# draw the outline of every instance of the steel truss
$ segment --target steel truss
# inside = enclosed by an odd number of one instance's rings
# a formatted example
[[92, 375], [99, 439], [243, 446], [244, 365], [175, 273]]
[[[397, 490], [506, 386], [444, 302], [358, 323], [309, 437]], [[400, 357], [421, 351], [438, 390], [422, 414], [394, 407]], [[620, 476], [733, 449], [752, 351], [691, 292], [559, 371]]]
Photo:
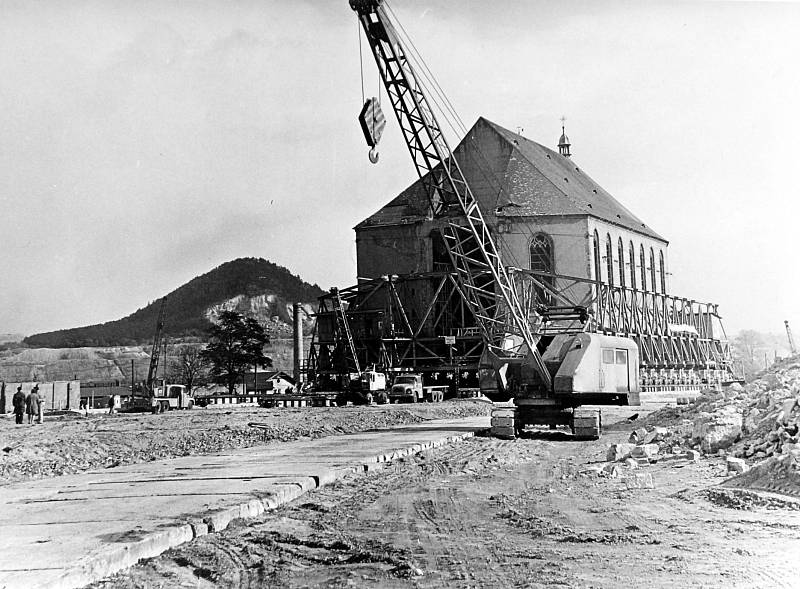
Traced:
[[442, 232], [464, 299], [478, 319], [477, 324], [485, 339], [488, 351], [498, 359], [519, 358], [529, 354], [546, 391], [550, 389], [550, 376], [540, 356], [531, 333], [529, 320], [521, 314], [520, 303], [478, 204], [447, 142], [382, 0], [350, 0], [350, 5], [357, 13], [417, 172], [424, 185], [432, 217], [448, 218], [450, 222]]
[[461, 380], [461, 386], [477, 387], [481, 356], [485, 345], [454, 272], [433, 272], [425, 274], [386, 277], [369, 281], [320, 297], [314, 332], [308, 358], [308, 376], [322, 388], [343, 386], [342, 381], [356, 363], [349, 356], [350, 347], [343, 329], [336, 305], [347, 307], [342, 315], [346, 318], [360, 367], [371, 366], [389, 373], [411, 371], [428, 373], [427, 383], [434, 384], [446, 378]]
[[647, 389], [673, 385], [694, 385], [702, 383], [728, 382], [741, 379], [734, 373], [731, 349], [719, 314], [718, 305], [666, 294], [607, 284], [593, 280], [514, 268], [509, 270], [527, 312], [545, 317], [533, 334], [538, 337], [581, 331], [628, 337], [636, 341], [639, 349], [642, 385]]
[[[420, 372], [449, 374], [468, 373], [470, 381], [477, 378], [484, 346], [475, 320], [454, 272], [434, 272], [374, 279], [321, 297], [307, 368], [310, 378], [320, 386], [333, 385], [356, 365], [372, 366], [390, 373], [411, 370]], [[731, 352], [716, 304], [620, 286], [612, 286], [587, 279], [519, 269], [508, 269], [524, 312], [533, 319], [532, 332], [536, 340], [583, 331], [628, 337], [636, 341], [640, 352], [642, 387], [646, 390], [677, 390], [695, 388], [702, 383], [728, 382], [739, 379], [734, 373]]]

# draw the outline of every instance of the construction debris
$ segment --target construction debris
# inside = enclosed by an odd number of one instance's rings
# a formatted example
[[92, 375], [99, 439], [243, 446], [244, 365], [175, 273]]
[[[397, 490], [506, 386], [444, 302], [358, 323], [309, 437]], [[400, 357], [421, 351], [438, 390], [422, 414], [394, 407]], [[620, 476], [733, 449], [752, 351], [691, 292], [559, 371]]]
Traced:
[[[741, 488], [756, 488], [800, 496], [800, 371], [800, 359], [795, 357], [778, 364], [747, 385], [733, 384], [721, 391], [707, 390], [685, 406], [666, 407], [648, 416], [644, 426], [633, 431], [629, 438], [638, 445], [631, 452], [632, 457], [646, 456], [651, 460], [664, 458], [668, 451], [678, 451], [689, 460], [696, 460], [700, 454], [724, 456], [726, 470], [737, 475], [735, 485]], [[657, 443], [659, 450], [656, 456], [643, 447], [649, 443]], [[609, 449], [608, 459], [613, 457]]]

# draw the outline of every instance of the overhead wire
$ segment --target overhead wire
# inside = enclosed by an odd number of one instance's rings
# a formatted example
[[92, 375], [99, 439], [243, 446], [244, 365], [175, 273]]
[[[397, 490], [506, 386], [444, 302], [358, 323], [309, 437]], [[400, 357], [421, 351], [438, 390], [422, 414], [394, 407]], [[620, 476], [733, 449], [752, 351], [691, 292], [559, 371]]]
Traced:
[[[435, 103], [451, 128], [456, 134], [465, 133], [467, 129], [457, 112], [441, 87], [411, 38], [394, 12], [388, 2], [384, 2], [395, 26], [396, 31], [406, 47], [410, 50], [406, 56], [416, 66], [414, 71], [418, 73], [431, 85], [427, 88], [433, 96], [428, 96], [428, 99]], [[434, 96], [442, 102], [444, 106], [439, 103]], [[424, 86], [421, 80], [417, 81]], [[449, 112], [450, 116], [445, 115]]]

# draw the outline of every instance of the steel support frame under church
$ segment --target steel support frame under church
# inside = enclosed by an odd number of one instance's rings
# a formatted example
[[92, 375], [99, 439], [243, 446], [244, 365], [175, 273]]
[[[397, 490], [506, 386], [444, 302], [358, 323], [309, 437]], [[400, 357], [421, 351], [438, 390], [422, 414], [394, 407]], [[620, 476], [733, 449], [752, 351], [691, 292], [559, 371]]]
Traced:
[[[323, 388], [335, 386], [354, 364], [347, 356], [354, 347], [361, 367], [373, 366], [387, 372], [413, 371], [427, 373], [429, 381], [456, 375], [465, 376], [469, 386], [477, 386], [483, 342], [454, 274], [449, 272], [387, 276], [339, 290], [354, 345], [350, 346], [336, 316], [336, 293], [321, 296], [307, 367], [309, 378]], [[537, 338], [584, 331], [629, 337], [639, 346], [642, 390], [685, 390], [738, 379], [733, 373], [731, 352], [716, 305], [670, 295], [605, 284], [594, 280], [511, 268], [509, 273]]]
[[[593, 280], [513, 268], [512, 273], [528, 314], [538, 313], [544, 319], [535, 334], [541, 336], [573, 331], [584, 331], [632, 338], [638, 345], [640, 357], [640, 377], [643, 390], [658, 390], [665, 387], [678, 388], [693, 388], [700, 384], [715, 384], [739, 380], [734, 371], [730, 345], [726, 336], [717, 305], [667, 294], [608, 284]], [[554, 308], [586, 308], [586, 320], [582, 325], [549, 319], [548, 309]]]
[[[390, 276], [362, 282], [357, 285], [335, 291], [320, 298], [306, 369], [308, 379], [316, 384], [318, 389], [336, 389], [345, 387], [343, 380], [356, 363], [348, 356], [349, 350], [355, 348], [360, 366], [364, 368], [372, 367], [390, 374], [411, 371], [426, 373], [426, 384], [455, 384], [462, 387], [477, 388], [480, 360], [485, 345], [453, 272], [433, 272], [424, 274]], [[337, 317], [337, 306], [340, 300], [344, 304], [353, 346], [347, 340], [348, 336]]]

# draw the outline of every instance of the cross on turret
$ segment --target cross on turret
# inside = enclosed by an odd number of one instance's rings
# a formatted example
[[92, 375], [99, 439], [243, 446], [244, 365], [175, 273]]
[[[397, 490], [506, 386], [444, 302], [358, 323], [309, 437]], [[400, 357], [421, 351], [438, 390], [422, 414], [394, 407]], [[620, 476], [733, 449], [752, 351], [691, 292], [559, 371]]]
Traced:
[[561, 118], [562, 126], [562, 134], [559, 140], [558, 146], [560, 154], [566, 157], [570, 157], [570, 143], [568, 138], [565, 133], [565, 123], [566, 119], [563, 115]]

